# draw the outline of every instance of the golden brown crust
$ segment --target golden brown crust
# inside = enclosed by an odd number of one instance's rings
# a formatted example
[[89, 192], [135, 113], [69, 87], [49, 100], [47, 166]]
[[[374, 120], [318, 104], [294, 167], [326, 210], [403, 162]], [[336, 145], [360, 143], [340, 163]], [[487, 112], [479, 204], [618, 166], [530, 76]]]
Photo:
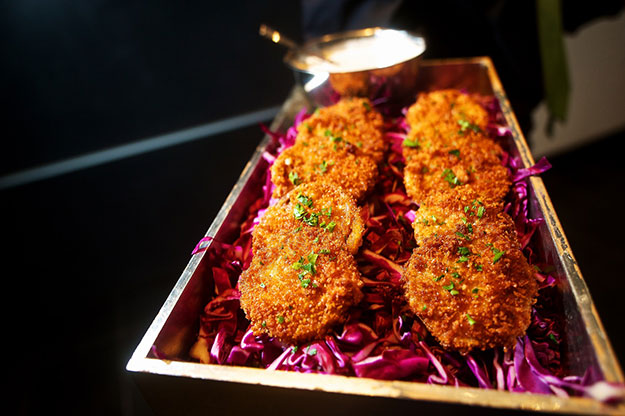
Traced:
[[360, 301], [362, 281], [352, 254], [356, 252], [361, 244], [364, 224], [360, 210], [352, 197], [342, 192], [340, 188], [324, 183], [311, 183], [298, 186], [269, 208], [253, 231], [253, 259], [249, 268], [243, 272], [239, 280], [239, 288], [241, 292], [241, 305], [251, 323], [254, 333], [264, 332], [288, 342], [301, 342], [324, 336], [335, 324], [343, 322], [348, 308]]
[[330, 137], [341, 138], [341, 141], [349, 143], [357, 149], [358, 155], [368, 156], [377, 163], [382, 162], [387, 145], [382, 134], [383, 119], [380, 113], [376, 111], [370, 101], [365, 98], [346, 98], [329, 107], [321, 108], [298, 127], [298, 136], [307, 141], [312, 137], [324, 138], [328, 141]]
[[513, 223], [508, 215], [500, 212], [494, 215], [488, 215], [474, 222], [472, 234], [466, 224], [456, 223], [424, 238], [421, 244], [413, 253], [404, 273], [405, 294], [411, 308], [421, 319], [433, 335], [443, 346], [466, 353], [474, 349], [485, 349], [499, 346], [510, 347], [514, 345], [516, 337], [523, 335], [530, 322], [532, 305], [537, 293], [537, 286], [532, 270], [521, 252]]
[[415, 104], [410, 107], [406, 114], [406, 120], [413, 130], [426, 137], [431, 137], [438, 133], [444, 135], [462, 129], [463, 125], [468, 127], [475, 126], [484, 131], [488, 124], [489, 119], [486, 111], [473, 96], [454, 89], [446, 89], [420, 94]]
[[357, 154], [354, 150], [354, 146], [346, 142], [333, 143], [327, 137], [321, 138], [312, 136], [307, 139], [300, 139], [291, 147], [282, 152], [272, 166], [271, 170], [272, 180], [275, 186], [273, 196], [279, 198], [301, 183], [324, 182], [330, 183], [341, 188], [347, 193], [358, 199], [362, 198], [368, 190], [374, 186], [378, 173], [378, 169], [376, 163], [368, 157]]
[[[345, 250], [330, 248], [323, 254], [306, 245], [297, 244], [300, 240], [294, 240], [292, 245], [286, 245], [282, 253], [276, 257], [273, 252], [268, 254], [263, 251], [273, 250], [262, 248], [256, 253], [251, 265], [241, 276], [239, 283], [241, 294], [241, 304], [251, 324], [254, 334], [267, 333], [284, 341], [298, 343], [322, 337], [335, 325], [344, 322], [348, 308], [360, 301], [362, 297], [360, 289], [362, 282], [353, 257]], [[315, 272], [302, 274], [305, 270], [298, 265], [308, 266], [314, 258]]]
[[404, 181], [408, 195], [420, 204], [413, 225], [417, 245], [403, 274], [405, 294], [411, 308], [444, 347], [467, 353], [473, 349], [485, 349], [500, 346], [509, 347], [514, 345], [516, 337], [524, 334], [530, 322], [532, 305], [537, 294], [537, 286], [532, 269], [521, 252], [513, 222], [503, 211], [503, 200], [510, 186], [508, 171], [501, 163], [502, 149], [484, 133], [488, 122], [487, 112], [471, 97], [458, 91], [446, 90], [421, 95], [407, 113], [410, 130], [403, 153], [405, 158]]
[[301, 240], [307, 244], [313, 244], [317, 247], [323, 247], [327, 244], [339, 244], [350, 253], [356, 253], [361, 244], [365, 226], [361, 211], [354, 199], [339, 188], [326, 183], [301, 184], [283, 197], [274, 205], [267, 209], [260, 222], [255, 227], [253, 233], [253, 248], [254, 254], [259, 247], [276, 246], [285, 243], [280, 239]]
[[433, 193], [437, 193], [443, 196], [453, 194], [456, 188], [469, 187], [486, 199], [502, 199], [508, 191], [510, 184], [506, 167], [502, 166], [500, 157], [501, 151], [500, 147], [490, 139], [482, 138], [477, 139], [461, 144], [457, 147], [451, 148], [447, 146], [433, 150], [426, 150], [412, 153], [406, 160], [404, 181], [407, 193], [413, 200], [419, 203]]
[[354, 98], [341, 100], [335, 105], [320, 109], [299, 126], [295, 144], [281, 153], [271, 168], [272, 181], [275, 186], [273, 196], [278, 199], [299, 184], [322, 181], [336, 185], [357, 199], [361, 199], [374, 184], [378, 174], [377, 164], [383, 159], [386, 146], [382, 131], [383, 120], [381, 115], [371, 107], [368, 99]]

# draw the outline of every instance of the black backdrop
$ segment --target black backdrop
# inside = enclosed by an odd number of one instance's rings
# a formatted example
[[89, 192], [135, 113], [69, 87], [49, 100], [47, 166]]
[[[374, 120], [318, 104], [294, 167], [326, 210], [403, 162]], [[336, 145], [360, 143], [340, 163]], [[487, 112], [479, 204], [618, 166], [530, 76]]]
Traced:
[[[196, 242], [202, 237], [263, 134], [255, 125], [181, 145], [13, 188], [0, 191], [2, 215], [5, 345], [3, 358], [9, 365], [10, 402], [18, 404], [19, 414], [102, 414], [149, 415], [150, 411], [123, 367], [182, 271]], [[66, 158], [201, 124], [282, 103], [293, 84], [292, 76], [282, 63], [283, 50], [256, 35], [259, 23], [265, 22], [300, 40], [304, 37], [300, 4], [289, 0], [212, 2], [124, 1], [93, 0], [88, 2], [23, 0], [3, 3], [0, 15], [1, 78], [4, 105], [0, 176]], [[624, 287], [620, 262], [623, 251], [623, 221], [612, 221], [609, 227], [599, 219], [613, 216], [612, 211], [623, 204], [621, 160], [617, 150], [622, 133], [584, 149], [551, 159], [554, 169], [543, 176], [619, 357], [625, 350], [619, 308]], [[496, 58], [507, 91], [523, 91], [524, 82]], [[429, 57], [473, 55], [470, 50], [458, 51], [439, 39], [440, 47], [429, 50]], [[459, 20], [465, 9], [455, 9], [455, 19]], [[522, 97], [512, 105], [522, 112]], [[539, 84], [527, 93], [541, 92]], [[483, 43], [475, 51], [483, 53]]]

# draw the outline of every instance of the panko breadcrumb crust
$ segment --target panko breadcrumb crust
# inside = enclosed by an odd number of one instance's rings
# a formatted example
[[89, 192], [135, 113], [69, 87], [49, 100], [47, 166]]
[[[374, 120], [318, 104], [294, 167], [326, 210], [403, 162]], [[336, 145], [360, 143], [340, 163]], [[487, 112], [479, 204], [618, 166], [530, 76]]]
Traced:
[[522, 253], [512, 220], [503, 210], [503, 200], [511, 184], [507, 170], [502, 164], [502, 148], [486, 134], [488, 115], [481, 105], [469, 95], [454, 89], [421, 94], [415, 104], [407, 110], [406, 119], [410, 127], [403, 149], [405, 159], [404, 180], [407, 193], [420, 206], [412, 223], [417, 246], [405, 268], [403, 278], [406, 298], [412, 310], [423, 322], [435, 338], [446, 348], [466, 354], [474, 349], [486, 349], [499, 346], [512, 347], [517, 337], [524, 334], [531, 321], [531, 308], [538, 293], [533, 270]]

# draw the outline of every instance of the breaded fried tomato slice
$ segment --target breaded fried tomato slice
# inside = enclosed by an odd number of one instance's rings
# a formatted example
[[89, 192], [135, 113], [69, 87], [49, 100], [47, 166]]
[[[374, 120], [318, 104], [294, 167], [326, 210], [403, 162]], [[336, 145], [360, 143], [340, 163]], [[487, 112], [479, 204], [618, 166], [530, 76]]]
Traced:
[[357, 151], [356, 147], [348, 142], [336, 137], [324, 136], [319, 137], [311, 136], [304, 138], [299, 138], [293, 146], [283, 151], [278, 157], [271, 168], [271, 175], [275, 188], [273, 194], [275, 198], [281, 197], [298, 185], [319, 182], [326, 182], [340, 188], [357, 199], [362, 198], [366, 192], [374, 186], [378, 173], [378, 168], [375, 162], [370, 158]]
[[311, 183], [297, 186], [267, 210], [253, 231], [253, 254], [261, 247], [278, 247], [285, 244], [285, 240], [298, 240], [310, 245], [311, 251], [320, 248], [326, 248], [330, 245], [344, 248], [348, 252], [352, 254], [356, 253], [361, 244], [364, 231], [364, 222], [361, 210], [352, 196], [344, 192], [339, 188], [326, 183]]
[[382, 160], [387, 146], [383, 134], [383, 119], [380, 113], [375, 110], [369, 100], [365, 98], [346, 98], [331, 106], [321, 108], [298, 127], [298, 137], [308, 141], [311, 137], [327, 138], [335, 143], [339, 141], [346, 142], [358, 149], [359, 153], [369, 157], [379, 164]]
[[516, 337], [524, 334], [531, 321], [531, 308], [537, 294], [537, 284], [534, 278], [533, 270], [524, 257], [520, 249], [513, 222], [507, 214], [499, 213], [493, 216], [484, 217], [470, 228], [461, 222], [455, 226], [427, 236], [414, 251], [403, 276], [406, 297], [413, 312], [420, 317], [431, 333], [444, 347], [466, 353], [474, 349], [486, 349], [501, 346], [508, 348], [514, 346]]
[[436, 129], [438, 133], [443, 134], [471, 130], [475, 131], [479, 130], [484, 131], [488, 124], [488, 113], [474, 97], [459, 90], [451, 89], [446, 89], [425, 93], [420, 93], [414, 105], [410, 106], [406, 114], [406, 120], [411, 129], [428, 136]]
[[362, 281], [353, 256], [336, 244], [332, 246], [301, 243], [291, 240], [292, 245], [287, 241], [274, 253], [275, 247], [261, 247], [257, 249], [251, 264], [241, 275], [239, 283], [241, 305], [251, 323], [254, 334], [266, 333], [285, 342], [300, 343], [325, 336], [336, 325], [345, 321], [348, 309], [362, 300]]
[[475, 234], [475, 229], [479, 230], [481, 225], [494, 221], [503, 208], [503, 202], [499, 200], [485, 199], [469, 187], [460, 187], [453, 193], [432, 193], [422, 201], [420, 207], [415, 214], [415, 219], [412, 224], [417, 245], [421, 245], [423, 241], [432, 235], [452, 232], [454, 233], [463, 225], [467, 230], [469, 237]]
[[407, 158], [404, 170], [404, 182], [407, 193], [415, 202], [420, 203], [431, 193], [450, 194], [458, 187], [469, 187], [485, 199], [502, 199], [508, 191], [510, 186], [507, 169], [503, 166], [500, 157], [502, 152], [500, 146], [490, 139], [486, 138], [479, 138], [465, 143], [462, 147], [449, 149], [448, 147], [439, 148], [433, 151], [421, 151], [413, 153]]

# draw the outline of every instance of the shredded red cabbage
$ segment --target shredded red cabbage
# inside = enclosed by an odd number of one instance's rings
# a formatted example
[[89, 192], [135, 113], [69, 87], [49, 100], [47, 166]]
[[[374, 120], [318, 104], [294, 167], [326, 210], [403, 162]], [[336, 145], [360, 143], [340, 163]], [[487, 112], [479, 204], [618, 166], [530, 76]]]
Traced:
[[[570, 396], [586, 396], [605, 402], [621, 401], [625, 394], [624, 387], [603, 381], [597, 369], [592, 368], [584, 375], [566, 375], [560, 360], [560, 348], [563, 343], [557, 312], [553, 307], [556, 291], [557, 278], [549, 273], [550, 265], [542, 264], [532, 244], [532, 237], [542, 222], [542, 218], [529, 218], [527, 177], [541, 173], [552, 167], [544, 158], [532, 167], [524, 168], [520, 159], [505, 153], [503, 162], [509, 169], [513, 184], [505, 209], [513, 218], [521, 244], [528, 259], [535, 267], [540, 289], [539, 299], [532, 311], [532, 320], [526, 336], [519, 338], [514, 350], [504, 351], [500, 349], [474, 352], [465, 356], [444, 350], [431, 336], [419, 319], [412, 314], [403, 298], [401, 285], [402, 265], [407, 262], [415, 246], [411, 225], [418, 207], [406, 194], [403, 184], [403, 159], [401, 147], [409, 127], [403, 117], [388, 121], [386, 137], [391, 145], [386, 161], [380, 167], [380, 178], [369, 198], [364, 203], [366, 230], [362, 247], [356, 258], [364, 282], [362, 302], [352, 309], [346, 323], [324, 338], [304, 345], [288, 345], [266, 335], [254, 336], [239, 305], [238, 277], [251, 261], [251, 232], [269, 206], [273, 204], [269, 168], [279, 153], [294, 144], [298, 125], [309, 116], [303, 110], [296, 116], [294, 125], [283, 134], [262, 128], [274, 141], [263, 156], [267, 171], [262, 193], [249, 209], [249, 215], [241, 225], [240, 237], [230, 245], [205, 236], [195, 248], [193, 254], [207, 250], [214, 283], [214, 296], [206, 306], [201, 317], [200, 335], [210, 346], [208, 357], [210, 363], [259, 367], [274, 370], [336, 374], [390, 380], [408, 380], [427, 383]], [[488, 130], [494, 139], [506, 138], [512, 133], [505, 124], [496, 99], [487, 99], [482, 103], [491, 116]]]

